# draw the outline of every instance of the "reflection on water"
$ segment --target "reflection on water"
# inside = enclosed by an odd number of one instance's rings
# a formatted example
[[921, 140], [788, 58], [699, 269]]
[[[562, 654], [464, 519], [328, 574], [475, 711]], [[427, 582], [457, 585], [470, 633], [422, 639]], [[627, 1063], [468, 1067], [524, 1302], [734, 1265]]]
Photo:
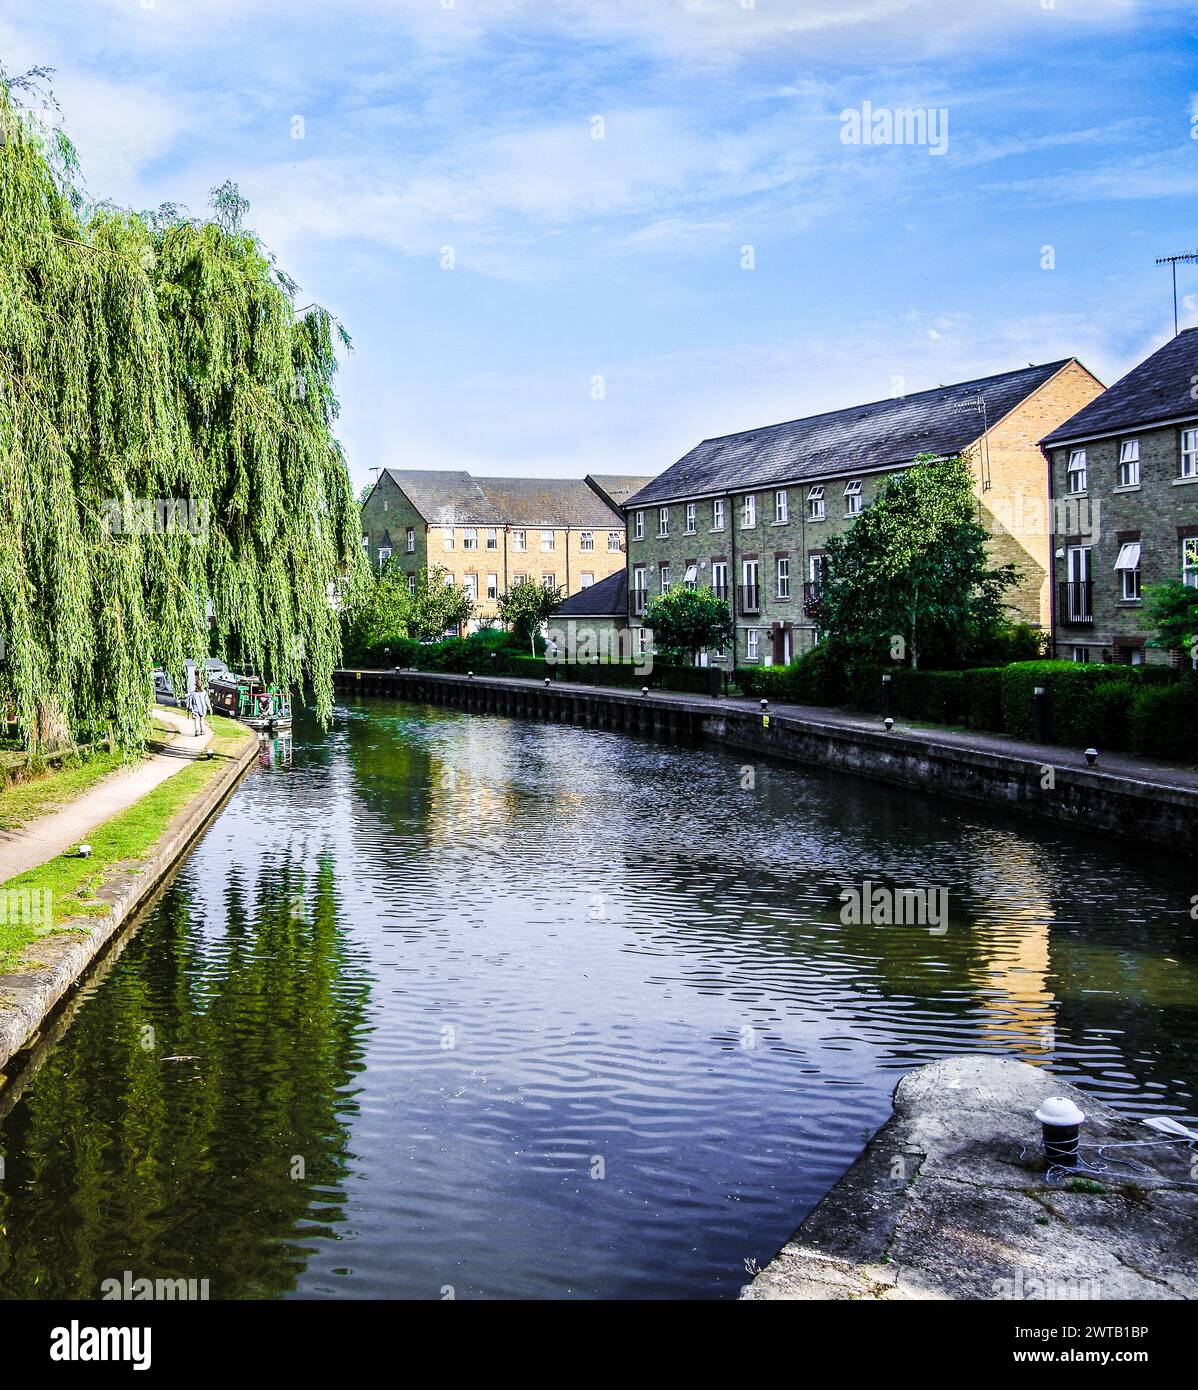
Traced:
[[[619, 735], [374, 702], [342, 709], [328, 738], [298, 723], [293, 748], [264, 743], [262, 759], [42, 1062], [0, 1093], [0, 1297], [93, 1296], [110, 1276], [209, 1278], [213, 1296], [734, 1296], [748, 1259], [767, 1260], [883, 1119], [899, 1073], [933, 1058], [977, 1049], [1043, 1064], [1132, 1113], [1194, 1113], [1197, 959], [1185, 875], [1152, 858], [1115, 857], [1120, 847], [861, 782], [761, 764], [746, 778], [743, 754], [668, 747]], [[842, 924], [839, 891], [863, 882], [948, 889], [948, 931]]]

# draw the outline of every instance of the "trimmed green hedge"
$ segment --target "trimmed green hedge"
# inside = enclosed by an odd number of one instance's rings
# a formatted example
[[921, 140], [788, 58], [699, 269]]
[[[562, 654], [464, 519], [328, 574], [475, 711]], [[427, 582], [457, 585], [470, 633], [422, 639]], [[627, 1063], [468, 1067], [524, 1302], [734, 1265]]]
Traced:
[[1168, 685], [1153, 684], [1139, 691], [1129, 713], [1128, 720], [1130, 748], [1136, 753], [1172, 761], [1198, 763], [1198, 681], [1191, 678]]
[[737, 668], [734, 679], [744, 695], [755, 698], [762, 697], [794, 703], [832, 706], [842, 704], [848, 696], [848, 684], [844, 668], [830, 657], [826, 647], [820, 645], [806, 652], [789, 666], [762, 666]]
[[[1004, 730], [1017, 738], [1034, 738], [1033, 690], [1037, 685], [1045, 688], [1047, 737], [1049, 742], [1084, 747], [1089, 746], [1128, 747], [1127, 713], [1133, 700], [1147, 687], [1171, 685], [1177, 682], [1177, 673], [1168, 667], [1046, 661], [1016, 663], [1005, 668], [1002, 680], [1002, 710]], [[1113, 683], [1131, 686], [1131, 690], [1109, 694], [1103, 689]]]

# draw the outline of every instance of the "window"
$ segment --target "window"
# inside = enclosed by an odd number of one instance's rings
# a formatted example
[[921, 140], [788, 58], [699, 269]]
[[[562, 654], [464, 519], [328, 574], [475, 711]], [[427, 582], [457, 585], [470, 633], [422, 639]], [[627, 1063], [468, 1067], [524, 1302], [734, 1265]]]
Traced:
[[657, 533], [658, 537], [664, 537], [668, 535], [669, 515], [669, 511], [668, 507], [659, 508], [658, 529]]
[[815, 485], [809, 488], [807, 498], [809, 516], [811, 520], [826, 520], [826, 504], [823, 485]]
[[619, 552], [622, 548], [622, 534], [618, 531], [609, 531], [607, 534], [607, 547], [609, 552]]
[[540, 531], [540, 548], [541, 552], [552, 552], [555, 548], [555, 532], [551, 529]]
[[726, 562], [712, 562], [712, 588], [715, 595], [719, 600], [728, 601], [728, 567]]
[[548, 589], [556, 589], [556, 578], [554, 573], [544, 573], [542, 576], [542, 586]]
[[784, 490], [777, 490], [774, 496], [774, 519], [776, 523], [785, 523], [788, 519], [788, 492]]
[[1126, 601], [1141, 600], [1140, 572], [1141, 545], [1139, 541], [1122, 543], [1114, 567], [1121, 577], [1121, 598]]
[[517, 573], [513, 575], [513, 584], [516, 585], [527, 582], [527, 575], [522, 573]]
[[790, 599], [790, 582], [789, 559], [780, 556], [777, 560], [777, 596], [779, 600]]
[[1119, 460], [1118, 483], [1119, 487], [1128, 487], [1137, 486], [1141, 483], [1139, 440], [1126, 440], [1121, 443]]
[[859, 515], [862, 510], [863, 501], [862, 494], [863, 485], [861, 480], [852, 480], [846, 484], [844, 491], [846, 517]]
[[1180, 476], [1185, 478], [1198, 477], [1198, 428], [1190, 428], [1182, 431], [1181, 438], [1181, 471]]
[[452, 574], [446, 574], [444, 577], [444, 583], [449, 588], [455, 588], [456, 584], [455, 576]]
[[592, 573], [582, 572], [580, 579], [580, 586], [584, 589], [592, 586], [594, 582], [594, 577]]
[[671, 582], [671, 572], [669, 564], [661, 564], [659, 574], [660, 582], [660, 591], [663, 595], [669, 591]]
[[463, 528], [462, 534], [463, 550], [477, 550], [478, 546], [477, 532], [476, 528]]
[[698, 569], [695, 563], [688, 564], [684, 573], [684, 583], [687, 588], [693, 590], [697, 587], [697, 581]]
[[512, 548], [516, 551], [527, 551], [527, 540], [526, 531], [522, 529], [517, 529], [512, 531]]
[[444, 532], [443, 541], [443, 547], [445, 551], [453, 551], [455, 547], [455, 541], [453, 529], [449, 529]]
[[742, 566], [741, 612], [760, 612], [760, 607], [758, 587], [759, 562], [755, 560], [744, 560]]
[[490, 572], [487, 576], [486, 589], [486, 595], [489, 600], [497, 599], [498, 595], [498, 575]]
[[1087, 454], [1085, 449], [1075, 449], [1070, 451], [1066, 474], [1067, 491], [1072, 494], [1083, 493], [1087, 491], [1088, 476], [1087, 463]]
[[390, 547], [380, 547], [378, 551], [378, 563], [380, 567], [391, 558], [392, 550]]
[[370, 538], [368, 534], [364, 534], [362, 537], [362, 546], [365, 551], [369, 552]]
[[634, 514], [634, 539], [639, 540], [644, 539], [644, 511], [639, 511]]
[[714, 499], [713, 504], [713, 529], [720, 530], [724, 529], [725, 521], [725, 506], [724, 499]]
[[587, 530], [580, 531], [580, 550], [585, 551], [594, 551], [594, 536], [593, 531]]
[[417, 590], [417, 576], [414, 572], [407, 575], [407, 586], [409, 594], [414, 595]]
[[1182, 577], [1183, 583], [1190, 587], [1198, 588], [1198, 537], [1185, 537], [1182, 542]]
[[746, 656], [748, 660], [758, 660], [760, 652], [759, 645], [759, 631], [754, 628], [746, 629]]
[[416, 548], [415, 528], [409, 526], [406, 530], [406, 551], [409, 553], [414, 553]]
[[497, 550], [498, 546], [497, 541], [497, 528], [487, 528], [486, 533], [486, 550]]
[[1089, 659], [1089, 649], [1084, 646], [1073, 646], [1071, 652], [1071, 658], [1074, 663], [1087, 663]]
[[685, 530], [687, 534], [694, 534], [696, 530], [697, 514], [697, 505], [694, 503], [687, 503], [685, 511]]
[[477, 575], [470, 574], [463, 577], [463, 591], [471, 600], [476, 601], [478, 596], [478, 580]]
[[756, 524], [756, 495], [751, 494], [744, 496], [742, 507], [742, 528], [753, 528]]
[[650, 629], [643, 626], [636, 629], [637, 650], [637, 654], [643, 657], [648, 653], [650, 637]]

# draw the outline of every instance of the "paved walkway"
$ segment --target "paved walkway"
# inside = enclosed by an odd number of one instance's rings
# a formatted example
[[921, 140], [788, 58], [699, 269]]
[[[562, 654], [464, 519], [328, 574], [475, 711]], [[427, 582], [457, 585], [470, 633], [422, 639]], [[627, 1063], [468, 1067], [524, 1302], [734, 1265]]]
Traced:
[[68, 805], [35, 820], [19, 830], [0, 832], [0, 883], [74, 849], [94, 829], [126, 809], [204, 753], [214, 739], [211, 732], [197, 738], [191, 735], [192, 720], [184, 711], [159, 707], [154, 711], [157, 719], [177, 730], [172, 739], [138, 763], [110, 774]]

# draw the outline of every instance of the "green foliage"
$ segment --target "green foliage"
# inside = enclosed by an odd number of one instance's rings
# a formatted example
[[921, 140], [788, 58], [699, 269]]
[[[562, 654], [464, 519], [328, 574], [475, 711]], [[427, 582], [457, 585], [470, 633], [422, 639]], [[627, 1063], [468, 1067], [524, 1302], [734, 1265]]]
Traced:
[[844, 667], [829, 643], [820, 643], [788, 666], [737, 668], [736, 681], [743, 694], [756, 698], [764, 697], [784, 702], [825, 706], [840, 705], [847, 697], [848, 690]]
[[[1018, 738], [1034, 738], [1033, 690], [1037, 685], [1045, 688], [1047, 741], [1082, 748], [1090, 745], [1113, 748], [1127, 745], [1126, 715], [1131, 697], [1137, 699], [1143, 688], [1176, 683], [1177, 674], [1165, 667], [1155, 667], [1057, 661], [1016, 663], [1006, 668], [1002, 678], [1002, 710], [1004, 730]], [[1098, 693], [1111, 683], [1129, 685], [1136, 695]]]
[[881, 493], [844, 536], [831, 537], [826, 552], [827, 569], [814, 617], [833, 643], [852, 656], [884, 659], [893, 655], [893, 639], [902, 638], [902, 658], [915, 668], [925, 659], [953, 663], [988, 639], [1001, 624], [1002, 594], [1018, 577], [1014, 566], [989, 567], [987, 533], [977, 518], [971, 473], [961, 458], [939, 460], [922, 454], [914, 466], [888, 479]]
[[991, 630], [980, 634], [965, 655], [966, 664], [971, 668], [986, 667], [1001, 667], [1012, 663], [1044, 659], [1049, 645], [1049, 634], [1025, 622], [1011, 624], [1001, 623]]
[[539, 630], [550, 614], [559, 607], [564, 594], [560, 588], [548, 586], [531, 579], [525, 579], [515, 584], [497, 599], [497, 610], [501, 621], [508, 625], [518, 640], [529, 645], [531, 654]]
[[1198, 681], [1189, 678], [1169, 685], [1152, 685], [1138, 691], [1128, 716], [1129, 744], [1135, 753], [1170, 761], [1198, 764]]
[[[334, 322], [322, 308], [295, 311], [283, 277], [254, 236], [240, 227], [245, 205], [230, 185], [216, 192], [217, 221], [190, 220], [172, 209], [145, 216], [101, 206], [83, 214], [66, 141], [16, 110], [9, 84], [0, 80], [0, 346], [0, 628], [7, 654], [0, 666], [0, 704], [12, 708], [27, 747], [111, 733], [122, 748], [142, 744], [151, 668], [161, 663], [178, 683], [187, 657], [202, 662], [211, 646], [238, 655], [270, 682], [299, 688], [308, 677], [319, 718], [329, 718], [341, 633], [329, 592], [352, 593], [362, 574], [359, 520], [346, 467], [330, 428], [336, 416]], [[154, 504], [181, 498], [187, 519], [160, 521]], [[209, 602], [216, 617], [212, 635], [204, 614]]]
[[1147, 645], [1168, 650], [1178, 649], [1192, 653], [1198, 638], [1198, 588], [1178, 581], [1169, 582], [1145, 588], [1144, 593], [1148, 621], [1154, 629], [1154, 634]]
[[473, 615], [474, 603], [464, 591], [447, 582], [445, 567], [435, 566], [418, 574], [413, 589], [400, 561], [393, 557], [359, 585], [353, 600], [342, 612], [343, 646], [356, 662], [381, 661], [387, 665], [412, 664], [399, 659], [407, 642], [426, 642], [442, 637], [448, 629], [466, 622]]
[[669, 661], [680, 662], [705, 650], [722, 650], [733, 637], [734, 627], [729, 605], [717, 597], [711, 587], [689, 588], [677, 586], [651, 600], [644, 618], [645, 625], [652, 629], [654, 651]]

